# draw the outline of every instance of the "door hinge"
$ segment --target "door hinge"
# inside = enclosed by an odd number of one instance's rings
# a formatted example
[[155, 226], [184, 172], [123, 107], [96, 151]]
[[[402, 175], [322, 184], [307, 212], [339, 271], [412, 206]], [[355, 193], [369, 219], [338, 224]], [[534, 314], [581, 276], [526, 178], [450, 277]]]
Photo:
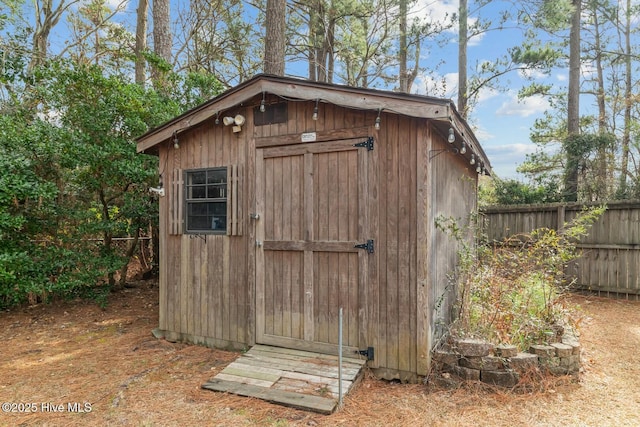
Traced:
[[364, 249], [370, 254], [374, 253], [374, 240], [370, 239], [365, 243], [361, 244], [356, 244], [353, 248]]
[[369, 347], [365, 350], [356, 350], [356, 353], [360, 355], [368, 357], [367, 358], [367, 360], [374, 360], [374, 347]]
[[372, 151], [374, 148], [374, 137], [368, 137], [367, 140], [359, 143], [353, 144], [354, 147], [360, 147], [367, 148], [368, 151]]

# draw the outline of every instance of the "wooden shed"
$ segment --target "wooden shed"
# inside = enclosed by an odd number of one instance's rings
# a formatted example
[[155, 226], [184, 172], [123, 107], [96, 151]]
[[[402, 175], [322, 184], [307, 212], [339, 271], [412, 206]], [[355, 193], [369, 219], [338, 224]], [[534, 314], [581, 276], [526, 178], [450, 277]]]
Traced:
[[160, 198], [160, 286], [159, 329], [167, 339], [223, 348], [245, 349], [258, 343], [331, 354], [338, 353], [339, 309], [343, 311], [343, 354], [363, 354], [377, 376], [411, 381], [429, 372], [431, 346], [447, 325], [454, 291], [447, 280], [456, 262], [456, 243], [434, 225], [438, 216], [466, 219], [476, 208], [478, 175], [490, 172], [489, 161], [472, 132], [450, 101], [431, 97], [342, 86], [261, 74], [138, 138], [137, 151], [158, 156], [163, 194]]

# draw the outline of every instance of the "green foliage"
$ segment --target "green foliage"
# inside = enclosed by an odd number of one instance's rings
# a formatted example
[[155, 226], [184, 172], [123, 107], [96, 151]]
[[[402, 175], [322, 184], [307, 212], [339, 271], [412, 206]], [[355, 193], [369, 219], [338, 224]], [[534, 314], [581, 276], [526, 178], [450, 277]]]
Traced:
[[463, 239], [465, 232], [459, 228], [454, 219], [440, 218], [437, 222], [437, 226], [450, 234], [460, 244], [458, 268], [455, 275], [459, 291], [457, 303], [458, 315], [451, 329], [452, 335], [485, 339], [493, 342], [517, 345], [522, 350], [527, 349], [531, 344], [544, 342], [549, 334], [556, 334], [568, 320], [568, 313], [561, 297], [572, 285], [566, 281], [565, 270], [570, 263], [581, 255], [575, 244], [588, 233], [590, 227], [606, 210], [604, 206], [583, 211], [560, 231], [543, 228], [535, 230], [528, 234], [515, 235], [498, 244], [479, 242], [474, 246]]
[[[101, 67], [62, 62], [53, 62], [35, 72], [29, 95], [18, 102], [0, 104], [5, 113], [0, 118], [0, 168], [6, 172], [0, 175], [0, 308], [27, 302], [46, 301], [53, 297], [83, 296], [101, 300], [114, 284], [114, 275], [129, 259], [113, 243], [113, 238], [131, 236], [157, 222], [157, 203], [148, 193], [147, 188], [157, 183], [157, 158], [137, 154], [133, 138], [182, 111], [179, 104], [166, 96], [131, 83], [125, 75], [105, 73]], [[176, 79], [175, 87], [203, 88], [202, 94], [207, 95], [207, 88], [217, 88], [213, 79], [194, 80], [191, 84]]]
[[553, 181], [549, 181], [538, 185], [527, 184], [513, 179], [502, 180], [498, 178], [494, 178], [494, 191], [495, 203], [501, 205], [524, 204], [534, 204], [558, 202], [561, 201], [561, 194], [560, 189], [557, 183]]

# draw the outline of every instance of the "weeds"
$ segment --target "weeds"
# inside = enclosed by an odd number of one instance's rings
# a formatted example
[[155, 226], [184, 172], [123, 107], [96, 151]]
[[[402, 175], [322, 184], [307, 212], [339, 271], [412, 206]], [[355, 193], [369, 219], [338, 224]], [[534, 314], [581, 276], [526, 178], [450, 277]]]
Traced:
[[[479, 235], [473, 245], [463, 237], [468, 236], [467, 231], [460, 228], [453, 219], [440, 217], [436, 222], [437, 227], [450, 234], [460, 244], [458, 268], [454, 276], [458, 287], [458, 296], [455, 309], [457, 316], [450, 329], [451, 335], [484, 339], [492, 342], [516, 345], [520, 350], [527, 350], [531, 344], [556, 341], [562, 333], [569, 320], [569, 309], [563, 305], [560, 298], [571, 286], [564, 273], [568, 264], [580, 256], [576, 245], [580, 238], [586, 235], [590, 227], [605, 211], [605, 206], [582, 211], [572, 222], [565, 224], [560, 231], [544, 228], [537, 229], [527, 234], [514, 235], [497, 244], [491, 244]], [[469, 232], [476, 231], [478, 227], [473, 225]]]

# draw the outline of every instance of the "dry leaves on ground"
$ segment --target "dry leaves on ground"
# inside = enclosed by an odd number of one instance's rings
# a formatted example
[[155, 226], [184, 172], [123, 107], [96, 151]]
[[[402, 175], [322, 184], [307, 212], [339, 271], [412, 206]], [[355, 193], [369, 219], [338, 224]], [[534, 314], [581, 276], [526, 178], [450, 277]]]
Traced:
[[[1, 358], [0, 401], [13, 403], [8, 412], [0, 412], [0, 425], [76, 426], [93, 425], [180, 426], [215, 425], [254, 426], [396, 426], [417, 425], [432, 426], [501, 425], [562, 426], [640, 426], [640, 352], [640, 303], [594, 297], [572, 296], [572, 301], [580, 305], [585, 319], [581, 326], [584, 370], [577, 381], [560, 380], [546, 383], [546, 387], [527, 393], [514, 393], [473, 384], [450, 388], [380, 381], [368, 376], [345, 400], [343, 408], [332, 415], [324, 416], [284, 407], [257, 400], [203, 390], [200, 386], [237, 357], [237, 353], [167, 342], [152, 337], [151, 330], [157, 326], [157, 288], [149, 282], [140, 282], [136, 287], [113, 295], [105, 311], [90, 302], [74, 301], [28, 307], [0, 313]], [[23, 413], [28, 407], [33, 413]]]

